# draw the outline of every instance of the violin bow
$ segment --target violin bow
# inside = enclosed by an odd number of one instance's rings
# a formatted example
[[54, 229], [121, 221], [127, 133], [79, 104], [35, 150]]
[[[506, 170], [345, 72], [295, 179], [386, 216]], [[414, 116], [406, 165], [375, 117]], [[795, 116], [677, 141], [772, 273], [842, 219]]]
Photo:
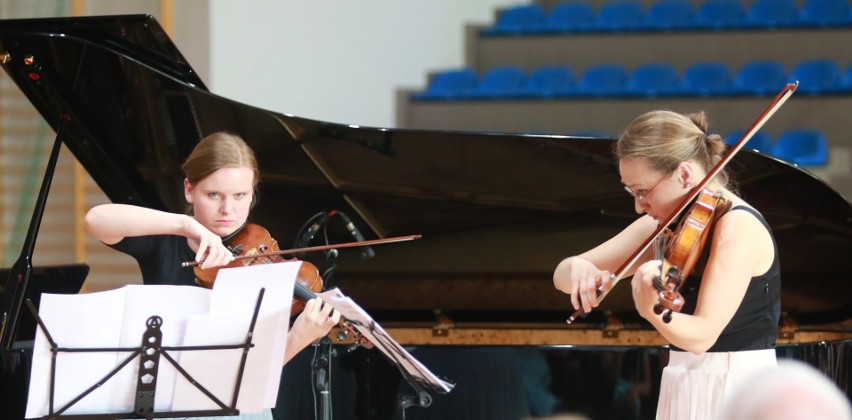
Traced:
[[[420, 239], [423, 235], [409, 235], [380, 239], [344, 243], [282, 250], [263, 253], [250, 254], [235, 256], [234, 260], [253, 258], [259, 258], [282, 255], [308, 252], [321, 251], [331, 249], [345, 248], [374, 245], [415, 240]], [[181, 267], [193, 267], [201, 264], [200, 262], [194, 261], [181, 262]]]
[[[795, 91], [798, 85], [798, 81], [785, 85], [736, 143], [729, 147], [725, 155], [691, 191], [665, 220], [659, 224], [657, 228], [627, 260], [620, 268], [611, 274], [610, 279], [612, 283], [610, 290], [618, 283], [635, 264], [651, 245], [668, 227], [681, 214], [689, 207], [691, 203], [704, 188], [745, 145], [753, 136], [786, 101]], [[575, 311], [567, 320], [569, 324], [573, 322], [580, 316], [585, 316], [586, 312], [581, 308]], [[604, 290], [603, 285], [597, 289], [597, 297], [599, 302], [607, 296], [609, 290]]]

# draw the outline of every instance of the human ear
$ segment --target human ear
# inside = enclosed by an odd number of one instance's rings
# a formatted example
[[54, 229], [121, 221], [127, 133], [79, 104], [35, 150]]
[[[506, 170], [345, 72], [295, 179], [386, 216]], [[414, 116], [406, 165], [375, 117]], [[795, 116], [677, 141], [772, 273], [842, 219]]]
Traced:
[[687, 161], [681, 163], [676, 170], [678, 180], [685, 189], [691, 189], [694, 184], [693, 180], [695, 175], [694, 169], [692, 165], [692, 161]]
[[192, 204], [193, 202], [192, 195], [193, 187], [190, 183], [187, 178], [185, 178], [183, 183], [184, 189], [185, 199], [187, 203]]

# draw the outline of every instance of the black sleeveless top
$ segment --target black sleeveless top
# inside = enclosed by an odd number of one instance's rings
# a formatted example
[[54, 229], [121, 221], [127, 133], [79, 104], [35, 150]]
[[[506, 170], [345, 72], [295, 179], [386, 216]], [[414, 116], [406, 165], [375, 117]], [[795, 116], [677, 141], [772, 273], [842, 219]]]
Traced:
[[[755, 216], [764, 226], [770, 234], [775, 249], [773, 262], [767, 272], [760, 276], [752, 277], [741, 303], [729, 323], [723, 330], [714, 345], [709, 348], [707, 352], [724, 352], [758, 350], [774, 348], [777, 337], [780, 314], [780, 292], [781, 288], [780, 269], [777, 246], [770, 227], [760, 213], [746, 206], [737, 206], [729, 211], [744, 210]], [[705, 246], [698, 264], [687, 279], [681, 292], [685, 300], [681, 313], [693, 315], [701, 285], [701, 275], [704, 269], [699, 269], [698, 265], [703, 266], [709, 254], [710, 246]], [[712, 235], [708, 240], [708, 245], [712, 240]]]
[[126, 237], [117, 243], [109, 246], [133, 257], [137, 260], [141, 271], [144, 285], [196, 285], [194, 273], [192, 267], [180, 267], [182, 262], [195, 260], [195, 254], [189, 246], [185, 237], [177, 235], [151, 235], [147, 236]]

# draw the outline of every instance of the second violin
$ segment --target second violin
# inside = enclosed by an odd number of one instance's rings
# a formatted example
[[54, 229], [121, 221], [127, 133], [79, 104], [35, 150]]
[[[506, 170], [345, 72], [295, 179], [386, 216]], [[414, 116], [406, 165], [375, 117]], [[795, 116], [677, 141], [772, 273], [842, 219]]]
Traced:
[[655, 258], [662, 261], [661, 276], [655, 280], [655, 285], [659, 293], [659, 302], [654, 308], [655, 313], [660, 314], [666, 311], [663, 315], [663, 321], [667, 323], [671, 322], [672, 312], [679, 312], [683, 307], [684, 299], [680, 291], [702, 252], [706, 240], [715, 220], [730, 206], [730, 201], [721, 194], [704, 189], [699, 194], [695, 201], [681, 219], [674, 231], [665, 232], [660, 236]]

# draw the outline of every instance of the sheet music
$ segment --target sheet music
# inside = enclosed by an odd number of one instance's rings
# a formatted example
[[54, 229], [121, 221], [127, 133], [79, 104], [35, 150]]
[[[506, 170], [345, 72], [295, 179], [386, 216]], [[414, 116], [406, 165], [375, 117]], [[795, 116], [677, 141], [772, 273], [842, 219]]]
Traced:
[[353, 326], [391, 361], [409, 374], [424, 386], [445, 394], [452, 390], [454, 385], [440, 379], [414, 357], [398, 343], [358, 305], [350, 298], [344, 295], [337, 287], [328, 291], [318, 294], [323, 300], [327, 302], [345, 318], [351, 322]]
[[[275, 405], [286, 341], [292, 292], [300, 261], [220, 270], [214, 291], [192, 286], [145, 286], [133, 285], [110, 291], [77, 295], [42, 294], [39, 315], [59, 348], [136, 348], [140, 346], [148, 318], [154, 314], [163, 318], [161, 346], [243, 344], [260, 288], [266, 289], [253, 338], [254, 346], [249, 352], [237, 407], [241, 412], [252, 413]], [[80, 353], [58, 352], [55, 385], [54, 411], [62, 407], [102, 379], [121, 362], [130, 356], [131, 352], [95, 352]], [[234, 350], [170, 351], [170, 355], [197, 380], [227, 405], [231, 402], [242, 349]], [[139, 361], [137, 357], [99, 388], [72, 406], [65, 414], [129, 413], [133, 411]], [[183, 410], [218, 409], [205, 395], [187, 388], [188, 383], [164, 357], [160, 357], [155, 404], [155, 412]], [[50, 345], [40, 328], [36, 335], [26, 418], [48, 415], [51, 358]]]
[[[39, 314], [58, 346], [64, 348], [98, 348], [139, 347], [146, 327], [145, 322], [150, 315], [159, 314], [169, 321], [163, 324], [163, 345], [180, 345], [182, 334], [181, 325], [186, 315], [208, 312], [210, 291], [195, 287], [183, 286], [148, 286], [130, 285], [116, 290], [80, 295], [42, 294]], [[60, 408], [106, 376], [116, 365], [131, 355], [127, 352], [63, 353], [57, 355], [57, 365], [54, 409]], [[132, 411], [138, 363], [131, 363], [101, 387], [69, 409], [68, 414], [80, 413], [122, 412], [126, 406]], [[35, 338], [33, 366], [31, 372], [27, 417], [48, 415], [50, 375], [50, 347], [40, 328]], [[163, 387], [169, 391], [173, 385], [167, 378], [174, 378], [175, 370], [161, 365], [159, 373], [163, 378]], [[165, 407], [171, 403], [157, 400], [154, 407]], [[148, 307], [144, 314], [138, 313], [141, 307]]]
[[[254, 331], [255, 337], [262, 337], [249, 352], [245, 372], [258, 372], [255, 380], [243, 380], [238, 401], [238, 407], [242, 413], [253, 413], [275, 406], [286, 344], [294, 284], [301, 261], [270, 264], [263, 264], [238, 268], [220, 269], [216, 280], [210, 304], [210, 316], [191, 319], [193, 330], [187, 334], [186, 345], [197, 345], [210, 344], [211, 337], [217, 337], [221, 344], [243, 342], [254, 308], [258, 292], [262, 287], [266, 289]], [[188, 352], [182, 356], [181, 365], [198, 381], [211, 386], [206, 388], [223, 401], [230, 401], [238, 365], [243, 350], [235, 350], [208, 352]], [[203, 408], [218, 409], [216, 405], [183, 378], [179, 378], [175, 395], [174, 411]], [[229, 337], [216, 332], [224, 327], [226, 332], [232, 328], [234, 332], [243, 331], [243, 336], [233, 335]]]

